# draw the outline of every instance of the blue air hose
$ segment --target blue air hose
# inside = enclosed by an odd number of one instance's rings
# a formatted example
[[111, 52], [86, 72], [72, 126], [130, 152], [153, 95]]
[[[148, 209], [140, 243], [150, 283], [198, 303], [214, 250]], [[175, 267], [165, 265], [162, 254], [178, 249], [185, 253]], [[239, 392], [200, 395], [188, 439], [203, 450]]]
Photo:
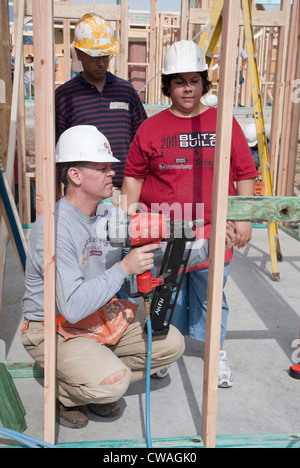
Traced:
[[146, 433], [147, 447], [152, 448], [151, 430], [150, 425], [150, 385], [151, 369], [152, 347], [152, 329], [151, 320], [150, 316], [146, 316], [147, 326], [148, 341], [147, 360], [146, 384]]
[[8, 429], [4, 428], [0, 428], [0, 435], [10, 438], [22, 443], [24, 445], [30, 448], [39, 448], [43, 447], [48, 448], [59, 448], [59, 447], [31, 437], [15, 431]]

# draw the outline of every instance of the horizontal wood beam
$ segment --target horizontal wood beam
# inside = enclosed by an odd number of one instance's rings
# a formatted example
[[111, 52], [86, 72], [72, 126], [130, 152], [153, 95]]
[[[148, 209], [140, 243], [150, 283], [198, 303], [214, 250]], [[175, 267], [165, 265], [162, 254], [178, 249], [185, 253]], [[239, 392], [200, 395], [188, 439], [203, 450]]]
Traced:
[[300, 222], [300, 197], [229, 197], [228, 202], [228, 208], [227, 219], [233, 221], [248, 221], [259, 222], [264, 221], [273, 222]]
[[[285, 26], [285, 22], [286, 14], [284, 11], [253, 11], [253, 26], [268, 27], [273, 27], [278, 26], [280, 27]], [[209, 9], [191, 8], [190, 11], [190, 23], [195, 24], [205, 24], [209, 16], [210, 11]], [[244, 25], [243, 15], [241, 11], [240, 22], [240, 26]]]
[[[102, 16], [106, 19], [112, 21], [117, 21], [121, 20], [121, 5], [97, 4], [87, 3], [59, 2], [54, 2], [54, 18], [71, 19], [79, 19], [85, 14], [92, 11]], [[253, 11], [253, 26], [267, 26], [271, 27], [280, 26], [285, 26], [285, 19], [286, 15], [284, 11], [280, 11], [276, 12], [272, 11]], [[205, 24], [208, 18], [210, 9], [190, 8], [190, 23], [195, 24]], [[25, 16], [32, 16], [32, 0], [26, 0], [25, 12]], [[243, 16], [241, 11], [240, 25], [243, 25]]]
[[[74, 3], [58, 2], [54, 2], [54, 18], [71, 19], [80, 19], [84, 14], [93, 12], [98, 14], [102, 16], [107, 20], [112, 21], [117, 21], [121, 20], [121, 5], [115, 5], [79, 3]], [[26, 0], [25, 11], [25, 16], [32, 16], [32, 0]]]

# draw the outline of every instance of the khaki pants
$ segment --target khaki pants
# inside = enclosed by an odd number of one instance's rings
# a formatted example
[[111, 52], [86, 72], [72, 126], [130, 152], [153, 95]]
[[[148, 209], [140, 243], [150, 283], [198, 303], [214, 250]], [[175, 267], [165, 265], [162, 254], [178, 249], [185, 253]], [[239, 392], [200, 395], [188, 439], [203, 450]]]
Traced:
[[[101, 404], [116, 402], [124, 395], [128, 388], [129, 384], [146, 377], [147, 357], [147, 336], [144, 332], [144, 323], [136, 317], [127, 329], [117, 344], [113, 346], [107, 346], [93, 339], [79, 337], [66, 341], [57, 333], [57, 398], [67, 407], [83, 405], [92, 403]], [[154, 337], [152, 348], [152, 373], [170, 365], [180, 358], [184, 351], [184, 338], [176, 328], [171, 326], [167, 336]], [[30, 322], [28, 328], [23, 332], [22, 343], [29, 354], [40, 366], [44, 367], [44, 325], [40, 322]], [[100, 385], [104, 380], [119, 371], [126, 369], [126, 375], [116, 384], [106, 385]]]

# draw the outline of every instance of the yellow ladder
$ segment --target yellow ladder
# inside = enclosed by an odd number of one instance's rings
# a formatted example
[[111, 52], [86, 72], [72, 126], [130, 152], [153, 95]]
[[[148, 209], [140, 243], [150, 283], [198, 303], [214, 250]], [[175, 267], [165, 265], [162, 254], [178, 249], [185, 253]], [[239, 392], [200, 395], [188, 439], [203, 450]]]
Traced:
[[[245, 33], [251, 88], [255, 122], [258, 141], [258, 147], [260, 162], [262, 180], [265, 186], [265, 196], [274, 196], [271, 178], [267, 139], [264, 120], [260, 86], [254, 38], [251, 5], [251, 0], [242, 0]], [[211, 10], [208, 21], [200, 36], [199, 44], [205, 53], [209, 67], [213, 57], [222, 31], [222, 20], [223, 0], [214, 0]], [[280, 282], [280, 275], [278, 267], [278, 261], [282, 261], [282, 256], [277, 223], [268, 223], [268, 235], [272, 268], [272, 280]]]

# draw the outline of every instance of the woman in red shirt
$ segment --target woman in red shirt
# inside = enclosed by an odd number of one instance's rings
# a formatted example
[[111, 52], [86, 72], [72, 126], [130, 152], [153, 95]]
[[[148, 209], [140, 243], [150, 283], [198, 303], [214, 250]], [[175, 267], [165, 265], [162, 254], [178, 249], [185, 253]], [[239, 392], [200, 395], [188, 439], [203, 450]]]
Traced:
[[[149, 209], [170, 214], [171, 218], [196, 219], [204, 216], [204, 238], [210, 238], [210, 230], [217, 115], [217, 109], [206, 107], [201, 101], [202, 96], [208, 93], [211, 84], [208, 79], [207, 67], [202, 49], [192, 41], [181, 41], [172, 45], [166, 55], [162, 79], [163, 93], [171, 98], [172, 104], [170, 108], [146, 120], [139, 129], [133, 142], [128, 156], [122, 193], [124, 209], [134, 211], [138, 202], [142, 203]], [[203, 264], [187, 272], [172, 320], [182, 333], [200, 341], [205, 341], [207, 294], [208, 264]], [[233, 118], [233, 127], [229, 189], [229, 195], [249, 196], [254, 194], [255, 178], [257, 174], [251, 153], [242, 130], [237, 121]], [[227, 330], [228, 305], [224, 293], [223, 302], [219, 382], [219, 387], [231, 387], [233, 380], [226, 353], [222, 350]], [[235, 223], [236, 237], [235, 247], [242, 248], [252, 239], [251, 223]], [[234, 253], [232, 249], [226, 252], [225, 265], [224, 288], [228, 277], [230, 262]]]

